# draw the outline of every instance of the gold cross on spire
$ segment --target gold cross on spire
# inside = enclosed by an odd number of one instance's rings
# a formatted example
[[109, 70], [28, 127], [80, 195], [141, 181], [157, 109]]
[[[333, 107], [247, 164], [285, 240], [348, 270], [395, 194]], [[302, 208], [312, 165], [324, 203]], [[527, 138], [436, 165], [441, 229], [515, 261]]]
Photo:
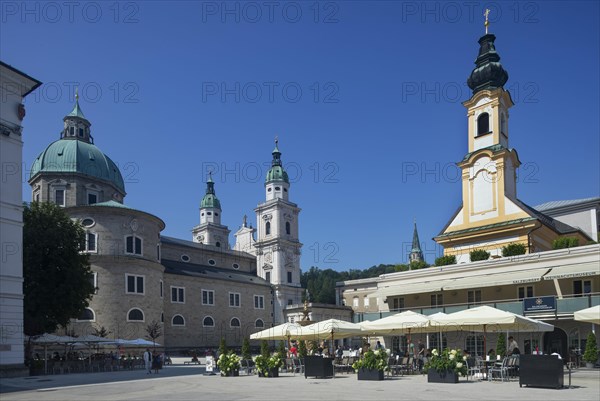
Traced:
[[78, 87], [76, 87], [76, 91], [75, 96], [77, 102], [79, 98], [78, 91]]
[[488, 33], [489, 21], [489, 17], [490, 9], [486, 9], [484, 12], [485, 20], [484, 27], [485, 25], [485, 30], [486, 36]]
[[278, 137], [276, 134], [275, 139], [275, 143], [277, 147], [278, 144]]

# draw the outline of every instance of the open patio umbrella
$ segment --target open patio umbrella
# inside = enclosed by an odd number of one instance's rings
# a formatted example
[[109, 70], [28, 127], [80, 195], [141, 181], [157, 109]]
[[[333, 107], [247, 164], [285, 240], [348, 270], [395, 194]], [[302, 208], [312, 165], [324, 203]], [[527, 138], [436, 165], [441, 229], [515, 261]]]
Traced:
[[47, 363], [48, 359], [47, 354], [47, 349], [48, 345], [55, 344], [68, 344], [77, 342], [76, 338], [69, 336], [61, 336], [53, 334], [45, 333], [38, 336], [32, 336], [27, 339], [32, 343], [36, 344], [40, 344], [44, 346], [44, 352], [45, 356], [44, 361], [44, 369], [46, 375], [47, 373]]
[[317, 341], [321, 339], [331, 339], [331, 343], [332, 347], [334, 339], [341, 339], [366, 334], [362, 329], [360, 325], [351, 322], [333, 319], [317, 322], [310, 325], [295, 329], [290, 332], [291, 337], [302, 340], [312, 340]]
[[89, 354], [89, 364], [91, 367], [91, 359], [92, 355], [91, 351], [92, 345], [96, 345], [105, 344], [107, 345], [113, 343], [113, 340], [91, 334], [87, 334], [74, 339], [77, 341], [74, 345], [83, 344], [81, 345], [87, 346], [90, 351]]
[[[407, 334], [409, 345], [411, 342], [411, 332], [426, 332], [431, 331], [432, 328], [429, 317], [409, 310], [370, 322], [364, 322], [360, 323], [361, 328], [370, 335], [394, 335]], [[437, 332], [437, 327], [432, 329]]]
[[455, 331], [458, 327], [462, 331], [475, 331], [484, 333], [484, 350], [487, 349], [486, 340], [487, 330], [496, 331], [503, 330], [533, 332], [553, 331], [555, 327], [549, 324], [488, 306], [480, 306], [449, 314], [436, 319], [432, 319], [432, 323], [437, 324], [445, 328], [452, 327]]
[[598, 305], [593, 307], [580, 310], [574, 313], [574, 320], [578, 321], [589, 322], [595, 324], [600, 325], [600, 305]]
[[293, 323], [288, 322], [251, 334], [250, 337], [251, 340], [290, 340], [290, 331], [296, 330], [302, 327], [297, 323]]

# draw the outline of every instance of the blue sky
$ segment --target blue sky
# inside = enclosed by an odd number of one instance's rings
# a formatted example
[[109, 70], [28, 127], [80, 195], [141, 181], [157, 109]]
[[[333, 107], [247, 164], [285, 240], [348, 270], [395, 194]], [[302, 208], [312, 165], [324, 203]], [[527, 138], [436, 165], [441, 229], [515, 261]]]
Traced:
[[[44, 82], [44, 86], [26, 100], [27, 116], [24, 122], [24, 171], [26, 176], [34, 158], [51, 142], [59, 138], [63, 117], [72, 109], [74, 85], [80, 86], [80, 105], [91, 123], [96, 145], [121, 166], [128, 194], [124, 203], [160, 216], [167, 224], [163, 234], [191, 240], [191, 228], [199, 223], [198, 207], [205, 190], [206, 172], [212, 168], [223, 210], [223, 222], [235, 233], [245, 213], [255, 223], [254, 207], [265, 199], [263, 183], [276, 134], [292, 183], [289, 197], [301, 207], [300, 234], [303, 244], [302, 269], [313, 265], [341, 270], [405, 261], [415, 218], [428, 262], [443, 251], [430, 239], [438, 234], [460, 203], [461, 191], [456, 163], [467, 153], [466, 112], [461, 102], [471, 97], [466, 83], [478, 51], [477, 39], [484, 34], [482, 11], [490, 7], [491, 31], [497, 36], [496, 47], [509, 74], [508, 87], [516, 104], [510, 112], [510, 146], [516, 148], [523, 163], [519, 172], [518, 197], [531, 206], [552, 200], [599, 196], [599, 75], [599, 2], [562, 1], [490, 2], [299, 1], [295, 2], [105, 1], [79, 3], [2, 1], [1, 5], [0, 59]], [[29, 185], [23, 184], [24, 199], [30, 200]]]

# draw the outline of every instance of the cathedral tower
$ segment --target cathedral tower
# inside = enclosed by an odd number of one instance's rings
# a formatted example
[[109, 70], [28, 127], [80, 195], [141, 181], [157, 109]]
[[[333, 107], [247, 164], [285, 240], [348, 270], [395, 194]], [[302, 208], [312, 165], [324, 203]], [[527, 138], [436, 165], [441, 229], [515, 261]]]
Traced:
[[206, 183], [206, 192], [200, 204], [200, 224], [192, 229], [193, 241], [199, 243], [214, 246], [220, 248], [229, 249], [229, 245], [228, 241], [230, 230], [225, 226], [221, 224], [221, 213], [222, 211], [220, 202], [215, 193], [214, 184], [211, 173], [209, 173], [209, 177]]
[[271, 167], [267, 174], [265, 182], [266, 201], [258, 206], [255, 210], [257, 217], [257, 239], [254, 244], [257, 255], [257, 274], [272, 284], [275, 291], [274, 322], [283, 323], [283, 311], [287, 305], [301, 304], [302, 291], [300, 281], [300, 250], [303, 245], [299, 242], [298, 217], [301, 209], [295, 204], [289, 201], [289, 193], [290, 185], [287, 173], [283, 167], [277, 141], [272, 154], [273, 158]]

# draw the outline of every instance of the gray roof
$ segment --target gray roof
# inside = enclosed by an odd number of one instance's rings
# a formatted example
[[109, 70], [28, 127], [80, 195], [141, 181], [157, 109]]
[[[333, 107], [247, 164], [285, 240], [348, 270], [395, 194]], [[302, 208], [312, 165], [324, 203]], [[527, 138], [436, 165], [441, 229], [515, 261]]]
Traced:
[[585, 236], [589, 238], [590, 237], [581, 230], [573, 227], [560, 221], [553, 218], [535, 209], [520, 201], [525, 210], [531, 214], [535, 217], [541, 222], [555, 231], [560, 234], [565, 234], [574, 233], [578, 232]]
[[569, 206], [573, 206], [590, 202], [600, 202], [600, 197], [592, 197], [590, 198], [579, 199], [571, 200], [565, 200], [551, 201], [535, 206], [534, 209], [541, 211], [545, 211], [557, 208], [565, 207]]
[[239, 283], [260, 285], [270, 287], [270, 283], [263, 279], [251, 273], [238, 272], [227, 269], [178, 261], [162, 259], [161, 263], [165, 268], [165, 273], [172, 274], [183, 275], [193, 277], [199, 277], [208, 279], [239, 282]]
[[178, 245], [190, 248], [201, 249], [209, 249], [227, 254], [234, 255], [238, 257], [256, 258], [254, 256], [246, 252], [216, 247], [211, 245], [202, 244], [187, 240], [166, 236], [161, 235], [161, 243], [164, 244]]

